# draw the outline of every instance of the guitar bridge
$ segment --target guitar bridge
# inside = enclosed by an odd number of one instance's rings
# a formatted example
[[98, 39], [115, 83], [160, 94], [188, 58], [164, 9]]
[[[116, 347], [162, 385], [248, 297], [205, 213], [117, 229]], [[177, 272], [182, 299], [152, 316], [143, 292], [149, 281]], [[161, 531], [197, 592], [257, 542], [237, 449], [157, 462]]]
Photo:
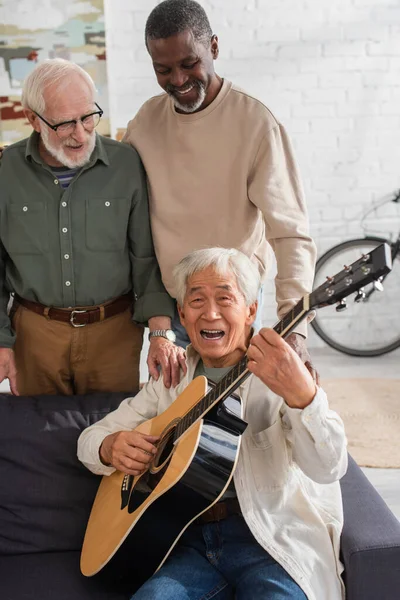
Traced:
[[128, 504], [134, 478], [132, 475], [128, 475], [126, 474], [123, 479], [121, 487], [121, 510], [123, 510]]

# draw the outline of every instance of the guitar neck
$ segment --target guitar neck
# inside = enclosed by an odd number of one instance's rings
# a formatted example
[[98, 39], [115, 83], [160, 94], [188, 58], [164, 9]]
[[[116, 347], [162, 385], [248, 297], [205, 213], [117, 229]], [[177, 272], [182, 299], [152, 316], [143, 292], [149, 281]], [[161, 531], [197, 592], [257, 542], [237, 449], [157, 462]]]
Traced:
[[284, 338], [288, 336], [299, 322], [310, 312], [310, 299], [309, 295], [306, 295], [296, 304], [290, 312], [289, 312], [273, 327], [274, 331]]
[[[244, 356], [239, 363], [232, 368], [216, 385], [184, 415], [175, 430], [174, 441], [178, 440], [184, 432], [205, 415], [212, 407], [226, 398], [231, 394], [250, 376], [250, 372], [247, 368], [247, 356]], [[309, 311], [309, 296], [304, 296], [285, 317], [276, 324], [273, 328], [281, 337], [286, 337], [293, 329], [306, 315]]]

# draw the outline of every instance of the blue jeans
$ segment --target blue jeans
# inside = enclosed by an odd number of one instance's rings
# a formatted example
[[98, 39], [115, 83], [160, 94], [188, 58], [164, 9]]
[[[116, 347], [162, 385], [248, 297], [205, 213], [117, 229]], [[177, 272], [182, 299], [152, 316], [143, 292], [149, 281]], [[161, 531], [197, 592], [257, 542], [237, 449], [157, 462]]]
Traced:
[[202, 525], [192, 525], [184, 534], [161, 569], [152, 577], [132, 596], [131, 600], [303, 600], [307, 600], [306, 595], [289, 575], [256, 541], [241, 516], [231, 516], [221, 522]]
[[[186, 330], [181, 323], [178, 312], [175, 305], [175, 313], [172, 322], [171, 327], [174, 332], [176, 336], [176, 345], [180, 346], [185, 349], [190, 342], [190, 340], [187, 334]], [[259, 292], [258, 299], [258, 307], [257, 311], [256, 318], [253, 324], [253, 327], [256, 333], [262, 326], [262, 318], [263, 296], [263, 287], [261, 287]]]

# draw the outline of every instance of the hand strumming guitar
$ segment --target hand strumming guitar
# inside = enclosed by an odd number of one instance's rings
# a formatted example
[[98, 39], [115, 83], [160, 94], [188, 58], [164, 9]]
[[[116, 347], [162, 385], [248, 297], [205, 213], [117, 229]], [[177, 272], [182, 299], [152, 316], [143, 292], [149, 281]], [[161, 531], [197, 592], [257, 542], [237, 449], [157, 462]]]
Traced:
[[99, 450], [100, 458], [103, 463], [108, 466], [112, 466], [116, 469], [126, 474], [136, 476], [140, 475], [146, 471], [157, 450], [154, 444], [158, 441], [158, 437], [139, 433], [134, 431], [120, 431], [109, 435], [104, 439]]

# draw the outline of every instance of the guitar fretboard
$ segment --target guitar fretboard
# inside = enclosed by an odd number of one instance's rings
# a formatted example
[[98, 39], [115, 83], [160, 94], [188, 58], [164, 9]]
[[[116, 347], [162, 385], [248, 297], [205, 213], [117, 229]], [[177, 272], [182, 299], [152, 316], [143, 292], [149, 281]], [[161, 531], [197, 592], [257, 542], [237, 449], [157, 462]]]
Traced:
[[[185, 431], [199, 419], [215, 404], [223, 400], [236, 389], [237, 389], [246, 378], [250, 376], [250, 372], [247, 368], [247, 356], [244, 356], [239, 363], [232, 368], [216, 385], [213, 389], [208, 392], [195, 406], [190, 409], [177, 425], [174, 436], [174, 441], [177, 441]], [[298, 303], [285, 317], [276, 324], [273, 328], [279, 335], [284, 336], [288, 335], [293, 328], [304, 316], [308, 309], [308, 297], [304, 297]]]
[[236, 389], [250, 374], [247, 368], [247, 358], [245, 355], [238, 364], [233, 367], [216, 385], [213, 389], [208, 392], [181, 420], [178, 425], [175, 432], [175, 441], [195, 422], [203, 415], [218, 401], [222, 400]]
[[305, 311], [307, 310], [305, 306], [307, 297], [300, 300], [293, 308], [290, 312], [285, 315], [273, 328], [278, 334], [282, 336], [286, 336], [303, 316]]

